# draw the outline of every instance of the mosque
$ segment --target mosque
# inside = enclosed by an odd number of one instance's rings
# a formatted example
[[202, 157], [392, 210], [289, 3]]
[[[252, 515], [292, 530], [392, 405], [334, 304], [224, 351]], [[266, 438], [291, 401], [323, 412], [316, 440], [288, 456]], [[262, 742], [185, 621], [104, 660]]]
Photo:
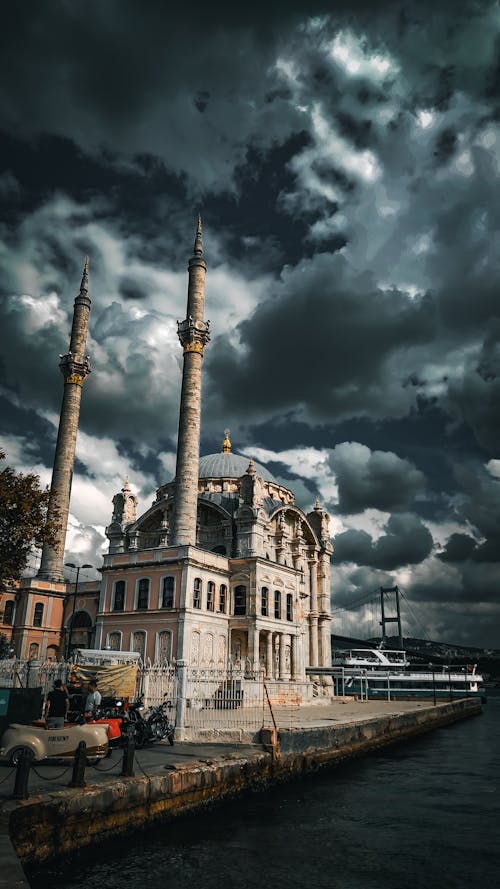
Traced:
[[64, 553], [81, 395], [91, 365], [85, 352], [90, 306], [87, 260], [75, 304], [69, 352], [59, 360], [64, 386], [48, 513], [57, 509], [62, 520], [60, 536], [52, 547], [45, 544], [37, 577], [25, 578], [4, 604], [4, 627], [19, 658], [64, 658], [75, 646], [137, 652], [154, 663], [180, 662], [208, 669], [243, 663], [248, 671], [262, 669], [267, 677], [285, 682], [310, 683], [306, 668], [331, 666], [330, 561], [332, 551], [328, 516], [318, 503], [307, 515], [296, 505], [294, 494], [260, 464], [234, 452], [226, 429], [220, 453], [199, 457], [203, 353], [210, 340], [209, 322], [204, 321], [206, 263], [203, 254], [201, 219], [198, 223], [194, 247], [188, 266], [187, 317], [177, 325], [183, 360], [175, 479], [159, 487], [152, 505], [138, 516], [138, 502], [127, 481], [113, 499], [113, 512], [106, 533], [110, 545], [101, 570], [102, 582], [69, 584], [64, 579]]

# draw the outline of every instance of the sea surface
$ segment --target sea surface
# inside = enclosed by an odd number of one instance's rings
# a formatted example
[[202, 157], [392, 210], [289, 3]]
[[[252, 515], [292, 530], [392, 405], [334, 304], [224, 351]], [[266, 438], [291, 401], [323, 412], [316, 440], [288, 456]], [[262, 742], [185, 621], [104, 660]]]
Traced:
[[310, 889], [483, 889], [500, 887], [500, 691], [490, 692], [481, 716], [473, 717], [390, 748], [272, 788], [213, 806], [210, 810], [84, 851], [70, 862], [28, 874], [33, 889], [185, 889]]

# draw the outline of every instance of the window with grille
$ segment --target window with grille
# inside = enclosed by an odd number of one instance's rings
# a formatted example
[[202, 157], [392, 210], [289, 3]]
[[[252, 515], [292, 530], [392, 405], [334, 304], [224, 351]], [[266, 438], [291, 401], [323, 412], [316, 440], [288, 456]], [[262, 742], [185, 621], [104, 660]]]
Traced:
[[225, 584], [221, 584], [219, 588], [219, 605], [218, 609], [220, 613], [226, 613], [227, 592], [227, 588]]
[[148, 610], [149, 601], [150, 579], [144, 578], [139, 581], [138, 587], [137, 604], [137, 610]]
[[171, 658], [172, 636], [171, 631], [161, 631], [158, 636], [158, 660], [162, 663], [169, 663]]
[[215, 582], [209, 581], [207, 585], [207, 611], [214, 611], [215, 589]]
[[34, 609], [33, 626], [37, 627], [41, 627], [43, 618], [44, 608], [44, 603], [36, 603]]
[[261, 587], [261, 616], [268, 616], [268, 592], [269, 592], [267, 587]]
[[274, 615], [275, 619], [281, 619], [281, 594], [279, 590], [274, 590]]
[[120, 651], [121, 647], [121, 634], [118, 632], [111, 632], [108, 637], [108, 646], [110, 650], [115, 651]]
[[10, 600], [5, 603], [3, 618], [3, 623], [11, 625], [13, 623], [14, 605], [14, 601]]
[[132, 650], [137, 653], [144, 659], [145, 653], [146, 639], [146, 635], [144, 631], [137, 631], [133, 633], [132, 640]]
[[292, 594], [287, 594], [286, 599], [286, 617], [287, 621], [293, 621], [293, 598]]
[[162, 589], [162, 608], [170, 608], [170, 609], [174, 607], [174, 593], [175, 579], [171, 576], [163, 578]]
[[114, 593], [113, 610], [116, 611], [123, 611], [125, 602], [125, 580], [120, 580], [115, 583]]
[[234, 594], [234, 615], [246, 615], [246, 587], [243, 585], [239, 585], [235, 587]]
[[193, 588], [193, 607], [201, 610], [201, 602], [202, 582], [200, 578], [195, 578]]

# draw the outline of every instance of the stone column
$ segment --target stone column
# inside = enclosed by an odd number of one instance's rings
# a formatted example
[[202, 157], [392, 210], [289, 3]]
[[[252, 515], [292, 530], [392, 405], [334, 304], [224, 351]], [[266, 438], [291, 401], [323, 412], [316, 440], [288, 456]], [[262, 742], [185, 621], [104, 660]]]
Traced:
[[273, 657], [274, 653], [273, 648], [273, 635], [270, 631], [267, 633], [266, 644], [266, 679], [272, 679], [274, 675], [274, 662]]
[[296, 633], [291, 636], [291, 676], [292, 680], [298, 680], [301, 676], [301, 670], [299, 648], [299, 637]]
[[317, 562], [315, 558], [309, 562], [310, 574], [310, 605], [309, 626], [310, 632], [309, 663], [310, 666], [318, 666], [319, 651], [318, 650], [318, 606], [317, 583]]
[[279, 636], [279, 679], [284, 681], [286, 673], [285, 648], [285, 644], [286, 638], [285, 634], [280, 633]]
[[199, 451], [201, 408], [201, 393], [202, 359], [205, 345], [209, 342], [209, 323], [203, 320], [206, 264], [202, 256], [201, 220], [199, 218], [193, 254], [188, 265], [189, 277], [187, 311], [187, 319], [178, 323], [178, 333], [184, 354], [178, 436], [172, 537], [171, 544], [176, 545], [195, 545], [198, 491]]
[[63, 566], [69, 508], [80, 406], [83, 383], [90, 372], [90, 363], [85, 351], [88, 331], [88, 322], [91, 305], [91, 301], [88, 295], [88, 259], [86, 257], [79, 294], [75, 299], [69, 352], [61, 358], [59, 366], [64, 379], [64, 386], [56, 448], [53, 469], [47, 517], [47, 521], [54, 521], [58, 529], [54, 547], [44, 543], [38, 577], [55, 582], [63, 582]]

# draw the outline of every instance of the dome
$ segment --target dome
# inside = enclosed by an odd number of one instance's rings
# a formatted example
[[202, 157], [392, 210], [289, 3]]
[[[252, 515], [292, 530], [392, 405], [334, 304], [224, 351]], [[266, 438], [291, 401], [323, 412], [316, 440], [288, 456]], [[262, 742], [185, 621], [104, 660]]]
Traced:
[[[247, 472], [250, 458], [230, 452], [228, 453], [220, 452], [201, 457], [199, 463], [199, 479], [214, 478], [239, 478]], [[273, 475], [263, 466], [254, 460], [255, 473], [266, 481], [277, 483]]]

